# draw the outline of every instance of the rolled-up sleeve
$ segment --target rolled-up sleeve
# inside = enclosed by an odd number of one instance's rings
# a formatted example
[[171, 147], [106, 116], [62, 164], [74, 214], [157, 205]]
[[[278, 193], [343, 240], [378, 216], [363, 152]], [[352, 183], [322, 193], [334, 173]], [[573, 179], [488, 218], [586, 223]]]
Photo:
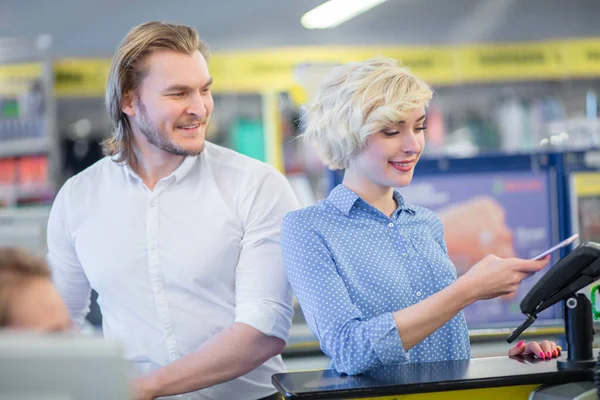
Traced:
[[236, 273], [236, 312], [235, 321], [247, 324], [267, 335], [277, 337], [287, 342], [292, 321], [293, 313], [292, 301], [293, 297], [283, 264], [280, 242], [280, 229], [283, 216], [290, 211], [298, 208], [298, 203], [291, 187], [283, 175], [274, 170], [262, 178], [256, 191], [249, 194], [245, 201], [248, 205], [248, 212], [244, 219], [244, 231]]
[[353, 303], [344, 282], [337, 269], [334, 257], [320, 234], [312, 228], [305, 214], [300, 212], [289, 214], [284, 218], [281, 231], [282, 252], [286, 269], [292, 288], [300, 303], [307, 322], [312, 331], [319, 339], [322, 351], [331, 358], [333, 365], [337, 371], [351, 375], [358, 374], [380, 365], [406, 362], [410, 359], [408, 353], [404, 350], [398, 330], [391, 312], [385, 312], [375, 317], [366, 319], [361, 312]]

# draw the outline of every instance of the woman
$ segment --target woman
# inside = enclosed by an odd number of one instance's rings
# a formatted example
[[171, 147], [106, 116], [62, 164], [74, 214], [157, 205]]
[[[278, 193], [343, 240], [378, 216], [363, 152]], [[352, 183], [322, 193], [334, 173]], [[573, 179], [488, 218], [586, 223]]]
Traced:
[[72, 326], [67, 309], [51, 280], [50, 272], [44, 260], [33, 256], [23, 250], [10, 247], [0, 247], [0, 329], [31, 330], [49, 333], [54, 332], [65, 332], [70, 330]]
[[[545, 267], [549, 260], [533, 261], [487, 255], [457, 280], [456, 270], [448, 256], [441, 220], [431, 211], [405, 202], [396, 188], [408, 185], [423, 149], [426, 124], [425, 108], [433, 95], [429, 86], [390, 59], [374, 59], [338, 67], [326, 78], [311, 108], [307, 111], [304, 138], [314, 144], [321, 159], [330, 169], [346, 169], [343, 183], [332, 190], [328, 198], [314, 206], [290, 213], [284, 218], [281, 234], [282, 251], [289, 279], [311, 330], [319, 338], [322, 350], [331, 358], [333, 368], [345, 374], [358, 374], [378, 366], [395, 363], [463, 359], [470, 358], [469, 336], [462, 309], [476, 301], [514, 293], [523, 279]], [[519, 344], [509, 351], [509, 355], [532, 354], [540, 358], [556, 357], [561, 350], [554, 342]]]

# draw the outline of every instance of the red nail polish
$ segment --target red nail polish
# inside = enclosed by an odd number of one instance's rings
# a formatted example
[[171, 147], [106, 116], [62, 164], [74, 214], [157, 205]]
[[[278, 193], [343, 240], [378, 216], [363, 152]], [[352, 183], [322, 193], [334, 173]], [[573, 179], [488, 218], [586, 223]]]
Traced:
[[543, 352], [540, 352], [539, 354], [541, 359], [545, 359], [545, 356]]
[[558, 356], [558, 350], [555, 349], [553, 352], [554, 356]]
[[525, 341], [526, 340], [523, 340], [519, 342], [515, 347], [519, 348], [520, 347], [524, 345]]
[[548, 358], [551, 358], [552, 356], [552, 354], [549, 350], [546, 354]]

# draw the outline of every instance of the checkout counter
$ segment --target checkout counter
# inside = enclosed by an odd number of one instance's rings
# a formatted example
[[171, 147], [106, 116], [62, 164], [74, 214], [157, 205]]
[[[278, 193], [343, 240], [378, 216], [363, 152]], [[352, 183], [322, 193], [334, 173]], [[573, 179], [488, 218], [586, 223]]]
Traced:
[[[512, 399], [571, 399], [589, 391], [593, 396], [589, 399], [597, 399], [593, 381], [593, 369], [558, 370], [557, 359], [541, 360], [530, 357], [511, 358], [507, 357], [492, 357], [478, 359], [420, 363], [401, 364], [377, 368], [363, 375], [355, 376], [340, 375], [335, 370], [310, 371], [273, 375], [272, 382], [277, 390], [287, 399], [299, 400], [336, 399], [376, 399], [380, 400], [407, 399], [415, 400], [426, 399], [482, 399], [489, 400]], [[562, 393], [564, 397], [557, 397], [557, 393]], [[577, 397], [583, 399], [588, 397]]]
[[506, 339], [510, 344], [534, 323], [539, 313], [558, 302], [563, 302], [565, 334], [568, 352], [564, 352], [558, 359], [540, 360], [529, 356], [519, 357], [495, 357], [465, 360], [399, 364], [379, 367], [361, 375], [353, 376], [344, 375], [333, 370], [307, 371], [273, 375], [272, 382], [278, 391], [287, 399], [379, 399], [383, 400], [404, 399], [529, 399], [533, 400], [586, 399], [599, 399], [594, 382], [598, 352], [592, 349], [595, 333], [592, 318], [592, 308], [590, 300], [579, 291], [600, 278], [600, 244], [589, 242], [579, 246], [553, 266], [537, 283], [520, 303], [521, 312], [528, 318]]

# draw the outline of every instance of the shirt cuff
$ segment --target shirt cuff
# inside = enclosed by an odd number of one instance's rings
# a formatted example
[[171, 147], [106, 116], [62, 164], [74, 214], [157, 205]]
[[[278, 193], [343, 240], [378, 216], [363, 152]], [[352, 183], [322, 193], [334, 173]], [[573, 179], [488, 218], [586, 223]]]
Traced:
[[275, 305], [266, 303], [248, 303], [236, 306], [236, 313], [235, 322], [244, 323], [254, 328], [268, 336], [273, 336], [282, 340], [287, 344], [292, 322], [293, 312], [292, 308], [287, 309], [279, 305]]
[[372, 338], [372, 348], [383, 365], [399, 363], [405, 363], [410, 361], [410, 356], [408, 352], [404, 350], [401, 338], [394, 319], [392, 313], [387, 313], [382, 316], [381, 325], [383, 331], [376, 332], [377, 336]]

